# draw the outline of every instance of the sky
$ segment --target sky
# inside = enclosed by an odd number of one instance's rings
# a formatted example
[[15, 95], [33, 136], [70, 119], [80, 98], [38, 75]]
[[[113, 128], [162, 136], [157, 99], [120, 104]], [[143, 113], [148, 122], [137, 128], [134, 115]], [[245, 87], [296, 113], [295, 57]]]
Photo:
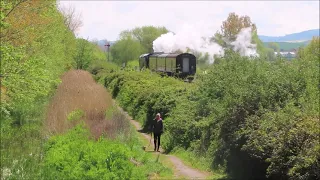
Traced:
[[256, 24], [259, 35], [276, 36], [281, 36], [306, 30], [319, 28], [319, 0], [307, 1], [248, 1], [155, 1], [90, 1], [60, 0], [60, 6], [64, 7], [73, 6], [77, 12], [81, 14], [83, 24], [77, 33], [77, 36], [85, 38], [102, 40], [105, 39], [112, 41], [117, 40], [121, 31], [148, 25], [159, 26], [164, 26], [171, 31], [175, 32], [184, 25], [196, 27], [200, 27], [210, 32], [212, 31], [212, 36], [221, 26], [223, 21], [227, 19], [229, 13], [234, 12], [240, 16], [245, 15], [249, 16], [252, 22]]

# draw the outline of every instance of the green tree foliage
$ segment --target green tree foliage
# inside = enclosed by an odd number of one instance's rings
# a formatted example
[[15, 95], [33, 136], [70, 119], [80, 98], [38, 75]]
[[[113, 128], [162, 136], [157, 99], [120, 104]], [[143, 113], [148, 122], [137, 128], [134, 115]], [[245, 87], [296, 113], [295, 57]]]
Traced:
[[153, 41], [163, 34], [169, 33], [168, 32], [168, 30], [164, 27], [145, 26], [142, 27], [134, 28], [131, 32], [134, 38], [138, 40], [142, 46], [143, 47], [143, 51], [149, 53], [153, 52]]
[[272, 61], [273, 60], [274, 60], [279, 56], [275, 55], [275, 52], [279, 53], [280, 51], [280, 47], [278, 43], [274, 42], [270, 42], [269, 44], [268, 42], [268, 47], [265, 48], [265, 55], [267, 59]]
[[[64, 27], [62, 15], [57, 11], [54, 1], [23, 1], [14, 8], [8, 16], [4, 19], [4, 23], [9, 24], [1, 32], [2, 41], [1, 46], [1, 73], [3, 77], [1, 83], [2, 88], [7, 92], [3, 94], [6, 98], [4, 103], [8, 106], [3, 107], [6, 111], [8, 115], [12, 112], [28, 112], [28, 107], [46, 96], [50, 93], [53, 86], [59, 82], [59, 75], [71, 66], [72, 62], [73, 48], [75, 42], [71, 32]], [[5, 5], [9, 6], [13, 2], [1, 2]], [[25, 21], [20, 21], [22, 16]]]
[[265, 48], [265, 54], [268, 60], [272, 61], [276, 59], [277, 55], [276, 57], [275, 52], [272, 48]]
[[131, 30], [126, 30], [121, 32], [120, 35], [120, 39], [131, 37], [139, 42], [142, 47], [142, 50], [145, 52], [149, 52], [149, 53], [153, 52], [153, 41], [163, 34], [165, 34], [169, 32], [165, 27], [144, 26], [140, 27], [137, 27]]
[[59, 76], [64, 72], [72, 68], [75, 63], [73, 58], [77, 50], [77, 41], [72, 31], [68, 28], [64, 22], [65, 18], [57, 9], [57, 4], [55, 0], [44, 1], [24, 0], [15, 0], [11, 1], [6, 0], [1, 1], [0, 22], [1, 30], [0, 34], [1, 40], [0, 48], [1, 62], [1, 129], [1, 173], [6, 172], [4, 176], [16, 179], [26, 178], [27, 179], [37, 179], [40, 172], [41, 153], [42, 149], [41, 145], [44, 140], [41, 133], [41, 129], [47, 102], [60, 81]]
[[126, 63], [129, 61], [134, 60], [139, 58], [143, 51], [142, 52], [142, 47], [139, 42], [133, 39], [132, 37], [128, 36], [119, 40], [110, 48], [110, 52], [112, 56], [112, 61], [118, 64]]
[[[211, 142], [206, 139], [208, 145], [207, 149], [215, 149], [214, 157], [221, 158], [227, 160], [227, 168], [234, 177], [248, 178], [253, 175], [257, 178], [263, 178], [266, 168], [268, 176], [284, 178], [291, 175], [286, 173], [281, 174], [300, 164], [295, 161], [288, 160], [299, 154], [304, 154], [304, 149], [296, 150], [296, 153], [291, 155], [288, 152], [305, 143], [311, 142], [315, 147], [306, 146], [307, 149], [313, 151], [314, 157], [317, 147], [316, 137], [319, 137], [319, 133], [314, 130], [319, 128], [313, 118], [316, 114], [312, 107], [319, 105], [318, 99], [312, 102], [304, 100], [311, 98], [310, 95], [317, 97], [315, 89], [308, 91], [307, 89], [316, 86], [305, 82], [312, 79], [320, 79], [316, 75], [318, 70], [314, 69], [310, 71], [305, 69], [301, 72], [301, 61], [296, 61], [291, 64], [285, 61], [280, 60], [275, 63], [269, 63], [262, 61], [252, 61], [239, 57], [226, 57], [228, 61], [222, 62], [217, 66], [213, 67], [212, 72], [204, 78], [201, 91], [203, 101], [207, 101], [208, 105], [206, 109], [210, 109], [212, 115], [204, 121], [213, 124], [206, 127], [204, 133], [215, 131], [218, 135], [213, 137]], [[304, 123], [311, 123], [315, 129], [308, 126], [301, 131], [292, 132], [293, 134], [292, 139], [286, 135], [301, 121]], [[294, 138], [299, 137], [299, 133], [313, 134], [313, 136], [308, 136], [302, 140], [300, 145], [286, 146], [285, 142], [295, 141]], [[303, 118], [303, 116], [308, 117], [307, 110], [315, 113], [309, 118]], [[309, 72], [314, 75], [309, 77], [303, 77], [303, 73]], [[278, 148], [283, 146], [284, 150], [279, 156], [273, 153], [280, 153]], [[273, 121], [270, 120], [272, 114], [279, 114], [279, 116], [275, 116]], [[258, 130], [259, 126], [263, 126], [267, 123], [268, 127]], [[237, 171], [237, 166], [245, 167], [241, 171]], [[311, 173], [310, 178], [316, 173], [311, 170], [307, 173]], [[269, 140], [259, 139], [263, 135]], [[311, 162], [315, 163], [317, 158], [312, 158]], [[253, 153], [260, 151], [259, 157]], [[250, 130], [242, 127], [250, 126]], [[248, 137], [254, 137], [248, 141]], [[243, 148], [250, 144], [249, 148]], [[241, 131], [242, 128], [246, 130]], [[202, 145], [206, 144], [204, 141]], [[252, 145], [256, 146], [254, 149]]]
[[128, 61], [138, 59], [139, 56], [144, 53], [149, 53], [153, 52], [153, 41], [161, 35], [167, 33], [168, 31], [165, 27], [143, 26], [142, 27], [138, 27], [131, 30], [126, 30], [121, 32], [119, 36], [119, 40], [110, 48], [111, 50], [111, 54], [113, 58], [113, 61], [117, 63], [118, 64], [127, 63]]
[[76, 69], [84, 69], [84, 70], [88, 68], [90, 63], [94, 60], [103, 60], [105, 59], [105, 55], [104, 54], [99, 48], [97, 44], [94, 44], [84, 39], [80, 38], [76, 40], [76, 46], [77, 44], [76, 52], [74, 58], [75, 65], [74, 65]]

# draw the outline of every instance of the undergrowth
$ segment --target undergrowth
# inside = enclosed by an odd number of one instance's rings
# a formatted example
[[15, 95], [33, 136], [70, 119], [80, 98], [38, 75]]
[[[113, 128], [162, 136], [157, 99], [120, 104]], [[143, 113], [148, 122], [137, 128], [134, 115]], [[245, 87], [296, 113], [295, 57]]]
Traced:
[[126, 143], [118, 139], [112, 140], [102, 137], [97, 141], [90, 139], [90, 135], [83, 125], [79, 124], [65, 135], [59, 135], [51, 138], [46, 145], [45, 148], [44, 175], [54, 179], [73, 179], [77, 178], [94, 179], [148, 179], [148, 176], [153, 173], [158, 173], [171, 174], [170, 170], [159, 163], [157, 163], [151, 158], [150, 154], [144, 152], [136, 136], [131, 136], [131, 140]]

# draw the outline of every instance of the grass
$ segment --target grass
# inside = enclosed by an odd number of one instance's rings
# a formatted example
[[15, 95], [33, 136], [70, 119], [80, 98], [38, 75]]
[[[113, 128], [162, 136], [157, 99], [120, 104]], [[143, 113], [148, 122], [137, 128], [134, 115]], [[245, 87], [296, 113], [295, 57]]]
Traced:
[[153, 140], [151, 140], [151, 144], [150, 141], [147, 139], [146, 139], [144, 135], [140, 133], [138, 133], [138, 137], [140, 141], [141, 148], [144, 146], [149, 145], [149, 142], [150, 144], [150, 146], [147, 146], [145, 150], [146, 152], [150, 153], [150, 154], [155, 161], [155, 162], [163, 164], [164, 166], [169, 168], [173, 170], [170, 173], [163, 173], [159, 175], [161, 176], [154, 175], [155, 180], [156, 179], [161, 178], [169, 178], [167, 179], [177, 178], [181, 179], [184, 177], [178, 176], [179, 177], [174, 177], [174, 173], [173, 172], [174, 170], [175, 168], [174, 164], [172, 163], [166, 155], [158, 153], [153, 153], [153, 149], [154, 145], [153, 144]]
[[[39, 127], [38, 125], [33, 125], [29, 124], [21, 127], [11, 128], [6, 130], [2, 129], [1, 136], [1, 174], [1, 178], [16, 179], [22, 179], [20, 178], [30, 179], [39, 175], [41, 171], [39, 168], [40, 167], [39, 162], [41, 162], [42, 145], [44, 141], [40, 134]], [[4, 121], [2, 121], [0, 125], [3, 125]]]
[[[173, 165], [168, 159], [168, 158], [161, 154], [157, 153], [153, 153], [153, 140], [151, 143], [149, 147], [144, 150], [143, 151], [143, 146], [147, 144], [149, 144], [149, 140], [148, 140], [141, 134], [137, 132], [135, 132], [134, 135], [137, 139], [136, 143], [135, 143], [138, 148], [139, 146], [141, 150], [142, 151], [138, 153], [145, 154], [147, 158], [148, 156], [148, 161], [152, 163], [157, 163], [162, 165], [166, 170], [162, 171], [155, 171], [155, 173], [151, 174], [150, 174], [149, 178], [152, 179], [170, 179], [174, 178], [173, 170], [174, 166]], [[132, 129], [136, 131], [132, 124]]]

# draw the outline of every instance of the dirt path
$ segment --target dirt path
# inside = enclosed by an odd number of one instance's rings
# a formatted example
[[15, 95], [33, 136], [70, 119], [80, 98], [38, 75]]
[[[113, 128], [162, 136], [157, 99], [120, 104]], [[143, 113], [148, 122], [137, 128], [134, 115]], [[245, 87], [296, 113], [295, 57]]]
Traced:
[[[209, 174], [206, 172], [201, 172], [201, 171], [190, 167], [185, 165], [180, 159], [175, 156], [171, 155], [163, 154], [163, 150], [160, 146], [160, 153], [167, 157], [171, 162], [174, 166], [174, 173], [176, 177], [183, 177], [186, 179], [205, 179], [209, 177]], [[140, 123], [134, 120], [129, 116], [127, 112], [126, 112], [120, 107], [118, 107], [127, 117], [137, 130], [138, 130], [142, 129]], [[151, 137], [145, 133], [141, 133], [148, 141], [149, 143]], [[153, 140], [151, 140], [151, 144], [150, 145], [152, 151], [153, 144]], [[153, 152], [156, 153], [158, 152]]]

